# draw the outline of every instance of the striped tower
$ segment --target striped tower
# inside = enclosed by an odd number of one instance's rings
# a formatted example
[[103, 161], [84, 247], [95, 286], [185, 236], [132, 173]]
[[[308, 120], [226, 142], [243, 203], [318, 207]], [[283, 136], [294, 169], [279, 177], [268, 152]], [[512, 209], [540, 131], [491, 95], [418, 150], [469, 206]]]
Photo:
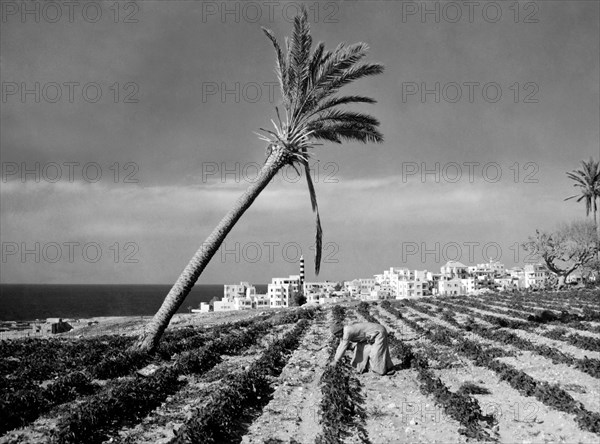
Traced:
[[305, 279], [304, 268], [304, 260], [302, 255], [300, 258], [300, 288], [303, 289], [304, 279]]

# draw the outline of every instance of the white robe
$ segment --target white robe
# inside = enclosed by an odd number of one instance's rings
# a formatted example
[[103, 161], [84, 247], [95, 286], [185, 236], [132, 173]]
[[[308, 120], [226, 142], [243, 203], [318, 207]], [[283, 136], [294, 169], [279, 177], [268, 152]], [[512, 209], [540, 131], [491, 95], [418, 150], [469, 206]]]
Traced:
[[389, 353], [387, 333], [386, 328], [379, 324], [366, 322], [345, 326], [343, 332], [343, 336], [335, 355], [334, 362], [337, 362], [344, 354], [350, 345], [350, 343], [355, 343], [354, 355], [351, 364], [360, 373], [366, 372], [369, 368], [374, 372], [384, 376], [389, 371], [393, 369], [393, 364]]

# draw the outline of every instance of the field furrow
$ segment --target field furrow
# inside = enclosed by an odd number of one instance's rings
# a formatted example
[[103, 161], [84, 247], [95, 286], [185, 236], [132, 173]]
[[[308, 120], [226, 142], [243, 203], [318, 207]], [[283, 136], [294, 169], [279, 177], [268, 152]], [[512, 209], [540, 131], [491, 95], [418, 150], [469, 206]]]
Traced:
[[[488, 345], [500, 347], [514, 354], [514, 356], [499, 357], [498, 360], [506, 363], [538, 380], [547, 382], [551, 384], [557, 384], [568, 392], [576, 400], [581, 402], [590, 411], [600, 413], [600, 382], [595, 378], [563, 364], [554, 363], [550, 360], [538, 355], [534, 352], [523, 350], [508, 344], [489, 340]], [[476, 340], [481, 342], [482, 337], [476, 333], [467, 331], [424, 313], [415, 311], [407, 306], [407, 310], [419, 315], [436, 324], [457, 332], [465, 333], [470, 340]], [[583, 392], [582, 387], [589, 387]]]
[[329, 335], [331, 311], [326, 319], [323, 315], [315, 321], [303, 338], [298, 348], [293, 354], [274, 384], [275, 391], [271, 400], [265, 407], [261, 416], [256, 419], [249, 428], [247, 434], [243, 436], [242, 443], [253, 443], [260, 444], [270, 440], [277, 442], [313, 442], [320, 431], [318, 411], [321, 400], [319, 381], [327, 363], [329, 353], [327, 349], [325, 340]]
[[[401, 359], [400, 368], [413, 367], [416, 371], [416, 378], [419, 384], [419, 391], [428, 398], [427, 402], [418, 405], [412, 401], [404, 402], [401, 417], [404, 421], [408, 421], [408, 426], [405, 430], [405, 441], [412, 441], [418, 439], [438, 439], [433, 436], [426, 437], [426, 435], [414, 436], [417, 431], [410, 426], [416, 426], [420, 423], [427, 423], [427, 418], [437, 423], [434, 430], [438, 429], [441, 423], [456, 427], [456, 433], [459, 434], [458, 443], [468, 439], [497, 442], [493, 416], [484, 416], [478, 402], [467, 394], [451, 391], [436, 376], [427, 358], [416, 348], [401, 342], [395, 336], [389, 335], [391, 353]], [[381, 323], [379, 319], [371, 315], [367, 306], [360, 303], [359, 308], [359, 313], [363, 319], [369, 322]], [[375, 378], [381, 377], [371, 376]]]
[[[583, 350], [563, 341], [556, 340], [540, 335], [537, 330], [533, 330], [529, 331], [520, 329], [511, 329], [510, 333], [516, 335], [524, 340], [532, 342], [537, 345], [550, 347], [565, 354], [570, 355], [577, 359], [582, 359], [586, 358], [600, 360], [600, 352]], [[422, 307], [427, 307], [434, 309], [438, 307], [453, 310], [461, 310], [454, 312], [456, 319], [464, 323], [469, 322], [467, 318], [471, 317], [479, 323], [488, 327], [494, 327], [495, 325], [486, 320], [476, 313], [470, 312], [466, 309], [452, 304], [448, 304], [442, 301], [434, 301], [428, 300], [420, 302]]]
[[194, 411], [209, 402], [212, 393], [218, 390], [225, 376], [239, 373], [252, 364], [273, 340], [279, 335], [285, 334], [292, 329], [291, 325], [284, 324], [275, 327], [265, 335], [257, 339], [256, 343], [234, 355], [220, 355], [221, 362], [202, 375], [192, 374], [179, 376], [182, 383], [181, 389], [171, 395], [167, 396], [162, 404], [140, 420], [129, 426], [125, 426], [114, 433], [105, 443], [167, 443], [175, 437], [175, 431], [191, 418]]
[[211, 392], [211, 396], [208, 402], [193, 412], [192, 416], [177, 430], [174, 438], [168, 442], [173, 444], [194, 443], [218, 443], [225, 442], [232, 443], [240, 441], [251, 421], [258, 417], [274, 392], [273, 383], [285, 366], [292, 352], [296, 349], [311, 323], [306, 319], [300, 319], [292, 330], [288, 332], [281, 338], [271, 342], [264, 352], [244, 370], [238, 373], [226, 375], [218, 388]]
[[568, 393], [559, 387], [535, 379], [523, 372], [497, 359], [499, 356], [490, 353], [490, 349], [470, 340], [464, 338], [462, 333], [453, 330], [440, 325], [435, 326], [431, 321], [425, 321], [426, 325], [421, 325], [424, 321], [406, 320], [412, 327], [437, 343], [453, 346], [463, 355], [473, 360], [476, 365], [484, 366], [493, 371], [503, 380], [507, 381], [510, 385], [524, 395], [534, 397], [549, 407], [568, 414], [577, 424], [580, 428], [580, 434], [591, 440], [593, 435], [588, 432], [600, 435], [600, 414], [588, 410]]
[[[576, 424], [565, 414], [554, 410], [545, 406], [536, 400], [521, 394], [504, 381], [500, 380], [496, 373], [486, 368], [475, 365], [469, 360], [463, 360], [460, 365], [452, 368], [435, 370], [435, 374], [453, 391], [459, 391], [463, 386], [467, 388], [475, 386], [482, 391], [488, 391], [481, 394], [475, 393], [471, 394], [478, 401], [484, 414], [493, 415], [497, 421], [497, 430], [500, 442], [509, 443], [561, 441], [568, 437], [570, 433], [581, 433]], [[392, 315], [381, 310], [382, 317], [387, 318], [392, 325], [401, 325], [401, 329], [406, 329], [401, 319], [393, 319]], [[440, 351], [444, 349], [443, 345], [426, 340], [426, 343]], [[559, 430], [554, 429], [552, 425], [558, 422], [568, 424], [566, 428]]]
[[[600, 291], [572, 290], [565, 292], [498, 293], [473, 296], [429, 297], [395, 301], [359, 302], [254, 313], [203, 314], [166, 332], [154, 356], [139, 356], [129, 350], [136, 331], [85, 338], [13, 339], [0, 342], [0, 444], [48, 443], [53, 444], [187, 444], [196, 443], [295, 444], [480, 443], [597, 443], [600, 437]], [[348, 324], [368, 321], [386, 326], [395, 373], [383, 376], [370, 372], [359, 374], [350, 365], [351, 350], [338, 364], [331, 363], [340, 340], [329, 333], [333, 322]], [[131, 325], [143, 325], [135, 318]]]

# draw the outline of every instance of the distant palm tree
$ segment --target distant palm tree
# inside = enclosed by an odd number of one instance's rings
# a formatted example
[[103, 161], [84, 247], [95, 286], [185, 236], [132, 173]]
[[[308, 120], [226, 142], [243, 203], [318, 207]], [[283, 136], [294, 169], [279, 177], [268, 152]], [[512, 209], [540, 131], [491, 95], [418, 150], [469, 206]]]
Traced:
[[145, 331], [133, 347], [148, 352], [154, 351], [171, 318], [183, 302], [200, 275], [236, 223], [280, 169], [287, 165], [304, 168], [313, 210], [316, 214], [316, 239], [315, 272], [319, 274], [322, 248], [322, 232], [315, 191], [310, 174], [309, 157], [317, 139], [339, 143], [343, 140], [364, 142], [383, 142], [383, 135], [378, 131], [379, 121], [369, 115], [338, 109], [342, 105], [357, 103], [377, 103], [371, 98], [357, 95], [345, 96], [334, 96], [342, 87], [360, 78], [383, 73], [383, 65], [376, 63], [359, 63], [367, 55], [368, 47], [364, 42], [350, 45], [340, 44], [332, 51], [326, 50], [323, 43], [319, 43], [311, 54], [312, 41], [306, 11], [303, 7], [301, 13], [295, 18], [293, 34], [290, 40], [286, 39], [286, 54], [284, 54], [273, 33], [268, 29], [263, 30], [274, 46], [277, 57], [276, 70], [283, 98], [284, 122], [276, 106], [277, 123], [273, 122], [273, 130], [260, 128], [264, 134], [258, 136], [267, 143], [267, 157], [256, 180], [238, 200], [197, 251], [179, 277]]
[[593, 212], [594, 225], [598, 235], [597, 206], [596, 198], [600, 198], [600, 164], [591, 158], [589, 162], [581, 161], [582, 169], [572, 171], [567, 173], [567, 176], [575, 182], [572, 186], [579, 188], [579, 194], [568, 197], [565, 200], [577, 198], [577, 202], [584, 201], [586, 206], [586, 216]]

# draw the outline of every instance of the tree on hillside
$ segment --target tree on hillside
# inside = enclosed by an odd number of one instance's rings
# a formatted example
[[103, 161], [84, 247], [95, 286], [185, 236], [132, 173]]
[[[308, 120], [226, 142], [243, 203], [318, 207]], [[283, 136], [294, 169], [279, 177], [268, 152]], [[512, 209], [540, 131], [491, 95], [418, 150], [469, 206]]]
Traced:
[[306, 304], [307, 300], [306, 296], [304, 295], [302, 291], [297, 291], [293, 293], [291, 300], [291, 305], [294, 306], [301, 306], [305, 304]]
[[341, 109], [341, 106], [358, 103], [376, 103], [372, 98], [358, 95], [335, 96], [342, 87], [362, 78], [382, 73], [384, 68], [381, 64], [363, 62], [369, 48], [364, 42], [348, 45], [341, 43], [333, 50], [326, 50], [324, 43], [319, 43], [311, 53], [312, 43], [306, 9], [302, 7], [301, 12], [294, 20], [294, 28], [291, 38], [286, 41], [285, 54], [271, 30], [262, 28], [276, 50], [276, 70], [283, 101], [283, 118], [276, 106], [277, 124], [272, 119], [273, 129], [260, 129], [265, 133], [259, 137], [267, 143], [267, 157], [256, 179], [220, 222], [194, 255], [175, 283], [144, 333], [139, 338], [133, 348], [148, 352], [154, 351], [170, 320], [230, 231], [280, 169], [288, 165], [304, 169], [313, 210], [316, 214], [316, 239], [315, 272], [318, 276], [320, 268], [322, 245], [322, 232], [315, 191], [311, 177], [309, 163], [310, 151], [318, 140], [339, 143], [343, 141], [374, 142], [382, 143], [383, 137], [378, 129], [379, 121], [370, 115]]
[[523, 243], [523, 248], [533, 255], [539, 256], [548, 268], [557, 278], [556, 287], [561, 289], [568, 276], [576, 270], [585, 266], [595, 259], [599, 246], [594, 224], [587, 221], [575, 221], [568, 224], [562, 224], [555, 232], [549, 233], [536, 229], [536, 236], [530, 236], [527, 242]]
[[596, 257], [582, 266], [581, 271], [582, 280], [585, 284], [598, 283], [600, 276], [600, 259]]
[[597, 199], [600, 198], [600, 163], [591, 159], [587, 162], [582, 160], [582, 168], [578, 170], [574, 170], [566, 175], [575, 182], [573, 186], [579, 189], [579, 193], [564, 199], [567, 200], [577, 198], [577, 202], [584, 201], [586, 210], [586, 217], [593, 213], [594, 226], [598, 237], [598, 231], [597, 208]]

